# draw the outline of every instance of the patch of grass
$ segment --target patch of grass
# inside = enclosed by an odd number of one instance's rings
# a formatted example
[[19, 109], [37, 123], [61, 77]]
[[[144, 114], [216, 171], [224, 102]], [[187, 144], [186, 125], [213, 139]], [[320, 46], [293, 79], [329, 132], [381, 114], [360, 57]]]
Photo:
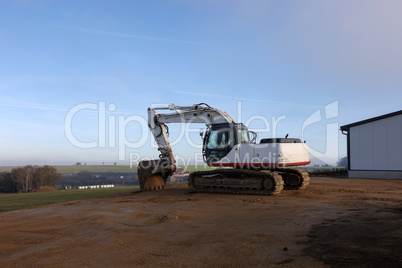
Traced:
[[139, 189], [139, 186], [124, 186], [126, 187], [102, 188], [98, 189], [70, 190], [63, 190], [47, 192], [16, 193], [14, 194], [0, 194], [0, 213], [3, 212], [36, 207], [51, 204], [79, 200], [110, 195], [125, 192], [133, 191]]
[[189, 165], [188, 167], [187, 165], [187, 169], [185, 166], [177, 166], [177, 168], [185, 168], [185, 171], [187, 171], [191, 173], [197, 171], [203, 171], [216, 169], [214, 167], [210, 167], [206, 165], [199, 165], [195, 166], [193, 165]]
[[17, 166], [0, 166], [0, 172], [4, 172], [5, 171], [10, 172], [13, 168], [17, 168]]
[[[62, 173], [78, 173], [83, 171], [92, 172], [137, 172], [137, 166], [135, 165], [131, 166], [127, 165], [93, 165], [87, 166], [84, 165], [80, 166], [55, 166], [61, 174]], [[193, 166], [195, 165], [189, 165], [186, 169], [186, 171], [192, 172], [200, 170], [200, 171], [213, 169], [213, 168], [203, 165]], [[178, 168], [185, 168], [185, 166], [180, 166], [179, 164]]]
[[73, 166], [55, 166], [60, 173], [77, 173], [85, 171], [88, 172], [118, 172], [116, 173], [125, 172], [123, 173], [137, 172], [137, 166], [123, 165], [85, 165], [77, 166], [71, 165]]
[[[74, 174], [81, 172], [105, 172], [128, 173], [132, 172], [137, 173], [137, 166], [135, 165], [132, 166], [128, 165], [83, 165], [77, 166], [73, 165], [55, 166], [59, 173]], [[196, 166], [192, 165], [189, 165], [186, 170], [190, 172], [207, 170], [211, 170], [212, 168], [205, 165], [200, 165]], [[10, 171], [14, 168], [18, 168], [15, 166], [0, 166], [0, 172], [5, 171]], [[185, 168], [185, 166], [178, 166], [178, 168]]]
[[[137, 172], [137, 166], [123, 165], [82, 165], [78, 166], [72, 165], [62, 165], [58, 166], [55, 166], [59, 173], [77, 173], [85, 171], [88, 172], [118, 172], [116, 173], [125, 172], [123, 173]], [[10, 171], [14, 168], [17, 168], [17, 166], [0, 166], [0, 172], [5, 171]]]

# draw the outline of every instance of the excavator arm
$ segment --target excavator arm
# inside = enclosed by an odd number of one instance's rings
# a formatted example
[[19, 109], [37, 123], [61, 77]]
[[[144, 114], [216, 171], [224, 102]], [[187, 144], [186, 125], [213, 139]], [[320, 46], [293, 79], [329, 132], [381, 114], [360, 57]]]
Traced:
[[[140, 184], [140, 188], [143, 190], [157, 190], [165, 188], [167, 179], [176, 169], [175, 160], [168, 137], [168, 128], [166, 124], [173, 123], [203, 123], [207, 125], [211, 124], [226, 123], [235, 123], [234, 119], [227, 113], [211, 107], [205, 103], [201, 103], [190, 106], [177, 106], [171, 103], [168, 107], [156, 108], [148, 107], [148, 125], [157, 143], [160, 154], [158, 160], [147, 160], [141, 161], [138, 165], [138, 176]], [[164, 111], [171, 111], [167, 113], [156, 113], [161, 110]]]

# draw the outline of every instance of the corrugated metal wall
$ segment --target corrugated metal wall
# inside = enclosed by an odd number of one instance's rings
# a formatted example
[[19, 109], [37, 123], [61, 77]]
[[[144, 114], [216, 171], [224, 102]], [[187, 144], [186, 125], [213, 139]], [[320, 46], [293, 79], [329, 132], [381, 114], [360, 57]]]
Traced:
[[356, 126], [350, 128], [350, 170], [365, 170], [402, 171], [402, 115], [395, 116]]

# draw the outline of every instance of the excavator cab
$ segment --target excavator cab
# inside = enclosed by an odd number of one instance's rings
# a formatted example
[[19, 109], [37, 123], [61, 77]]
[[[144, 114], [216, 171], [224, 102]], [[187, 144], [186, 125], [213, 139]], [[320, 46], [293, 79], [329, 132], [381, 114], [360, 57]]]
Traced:
[[216, 124], [209, 127], [205, 136], [203, 145], [204, 149], [204, 159], [208, 162], [221, 159], [232, 149], [235, 143], [235, 132], [232, 124]]
[[206, 133], [204, 138], [203, 147], [203, 156], [206, 163], [212, 163], [218, 161], [224, 157], [232, 150], [234, 146], [238, 144], [251, 143], [255, 143], [257, 136], [257, 134], [251, 131], [249, 131], [247, 127], [240, 123], [224, 123], [220, 124], [215, 124], [209, 125]]

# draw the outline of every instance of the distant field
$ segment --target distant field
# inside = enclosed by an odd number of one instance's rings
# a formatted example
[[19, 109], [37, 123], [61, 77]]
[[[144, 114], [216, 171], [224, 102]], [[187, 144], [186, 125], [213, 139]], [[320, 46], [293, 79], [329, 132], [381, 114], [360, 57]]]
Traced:
[[[128, 165], [84, 165], [78, 166], [72, 165], [70, 166], [55, 166], [60, 173], [77, 173], [85, 171], [90, 172], [114, 172], [121, 173], [137, 172], [137, 165], [131, 167]], [[186, 171], [192, 172], [198, 170], [208, 170], [213, 168], [206, 166], [188, 166]], [[16, 166], [0, 166], [0, 172], [5, 171], [11, 171]], [[183, 167], [185, 166], [178, 166], [178, 168]]]
[[[137, 166], [135, 165], [131, 167], [128, 165], [84, 165], [78, 166], [72, 165], [70, 166], [55, 166], [60, 173], [77, 173], [85, 171], [90, 172], [118, 172], [116, 173], [123, 172], [121, 173], [137, 172]], [[305, 166], [299, 167], [309, 171], [322, 170], [330, 170], [336, 168], [345, 168], [343, 167], [322, 167]], [[205, 165], [199, 166], [190, 165], [186, 169], [186, 171], [193, 172], [199, 170], [209, 170], [214, 169]], [[17, 167], [9, 166], [0, 166], [0, 172], [5, 171], [9, 171]], [[178, 166], [178, 168], [186, 168], [183, 166]]]
[[[137, 166], [132, 166], [131, 169], [129, 165], [85, 165], [77, 166], [73, 165], [69, 166], [65, 165], [66, 166], [55, 166], [60, 173], [77, 173], [85, 171], [90, 172], [136, 172], [137, 168]], [[0, 172], [5, 171], [10, 171], [14, 168], [16, 168], [16, 166], [0, 166]]]
[[126, 187], [105, 188], [101, 189], [71, 190], [63, 190], [47, 192], [18, 193], [12, 194], [0, 194], [0, 213], [3, 212], [36, 207], [51, 204], [91, 198], [95, 197], [99, 197], [109, 195], [137, 190], [139, 189], [139, 186], [124, 186]]
[[80, 166], [55, 166], [61, 174], [62, 173], [77, 173], [85, 171], [90, 172], [125, 172], [123, 173], [136, 172], [137, 170], [137, 166], [123, 165], [82, 165]]
[[[201, 165], [203, 166], [197, 165], [199, 166], [190, 165], [192, 166], [188, 166], [185, 170], [186, 171], [191, 172], [189, 173], [196, 171], [200, 171], [209, 170], [216, 169], [211, 167], [210, 167], [206, 165]], [[183, 166], [179, 166], [176, 168], [186, 168]]]

